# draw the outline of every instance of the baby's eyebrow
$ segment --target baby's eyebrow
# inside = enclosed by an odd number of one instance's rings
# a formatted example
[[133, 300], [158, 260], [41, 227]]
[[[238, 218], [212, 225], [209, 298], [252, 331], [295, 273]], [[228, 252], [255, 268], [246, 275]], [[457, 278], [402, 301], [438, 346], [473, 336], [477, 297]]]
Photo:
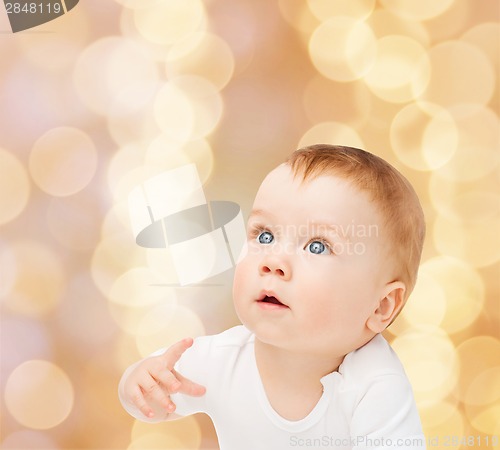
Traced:
[[263, 209], [254, 209], [250, 212], [249, 217], [249, 219], [255, 216], [266, 217], [268, 217], [272, 219], [275, 219], [276, 217], [272, 212], [261, 210]]

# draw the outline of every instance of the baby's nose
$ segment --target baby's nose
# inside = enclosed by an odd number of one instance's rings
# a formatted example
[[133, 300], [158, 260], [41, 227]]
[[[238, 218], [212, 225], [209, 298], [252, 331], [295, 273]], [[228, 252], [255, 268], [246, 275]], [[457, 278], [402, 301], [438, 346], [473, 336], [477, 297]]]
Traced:
[[289, 279], [291, 275], [291, 269], [288, 263], [284, 259], [273, 256], [267, 256], [262, 262], [259, 267], [259, 271], [260, 275], [275, 275], [285, 280]]

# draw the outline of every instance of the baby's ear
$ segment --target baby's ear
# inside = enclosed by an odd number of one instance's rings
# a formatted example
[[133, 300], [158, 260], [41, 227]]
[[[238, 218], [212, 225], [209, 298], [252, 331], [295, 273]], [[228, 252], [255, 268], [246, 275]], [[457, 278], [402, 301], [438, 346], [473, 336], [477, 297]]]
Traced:
[[371, 331], [378, 334], [382, 332], [394, 319], [400, 311], [404, 303], [404, 295], [406, 288], [404, 283], [400, 281], [394, 281], [385, 286], [382, 297], [377, 304], [375, 309], [367, 320], [366, 325]]

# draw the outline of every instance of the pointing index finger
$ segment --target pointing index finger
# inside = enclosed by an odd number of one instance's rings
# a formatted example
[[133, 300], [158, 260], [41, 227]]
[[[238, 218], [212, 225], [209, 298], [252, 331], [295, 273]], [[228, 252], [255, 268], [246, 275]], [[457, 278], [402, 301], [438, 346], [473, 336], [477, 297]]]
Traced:
[[170, 346], [166, 351], [164, 355], [166, 361], [167, 367], [171, 372], [174, 366], [186, 350], [193, 345], [193, 338], [186, 338]]

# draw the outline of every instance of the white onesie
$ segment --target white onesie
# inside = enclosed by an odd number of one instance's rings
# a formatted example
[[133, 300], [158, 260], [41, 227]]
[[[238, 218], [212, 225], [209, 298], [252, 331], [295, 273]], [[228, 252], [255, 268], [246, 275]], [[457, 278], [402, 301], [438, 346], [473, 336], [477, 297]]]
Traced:
[[214, 422], [221, 450], [350, 449], [391, 449], [420, 450], [425, 449], [425, 438], [423, 434], [411, 387], [399, 359], [382, 335], [378, 335], [361, 348], [348, 354], [336, 372], [329, 373], [321, 379], [323, 394], [314, 409], [303, 419], [296, 421], [286, 420], [274, 411], [268, 400], [257, 368], [254, 351], [254, 335], [243, 326], [237, 326], [217, 335], [196, 338], [193, 346], [184, 353], [174, 368], [181, 374], [206, 387], [206, 394], [201, 397], [192, 397], [182, 394], [172, 394], [172, 399], [177, 406], [176, 413], [183, 416], [199, 412], [207, 413]]

